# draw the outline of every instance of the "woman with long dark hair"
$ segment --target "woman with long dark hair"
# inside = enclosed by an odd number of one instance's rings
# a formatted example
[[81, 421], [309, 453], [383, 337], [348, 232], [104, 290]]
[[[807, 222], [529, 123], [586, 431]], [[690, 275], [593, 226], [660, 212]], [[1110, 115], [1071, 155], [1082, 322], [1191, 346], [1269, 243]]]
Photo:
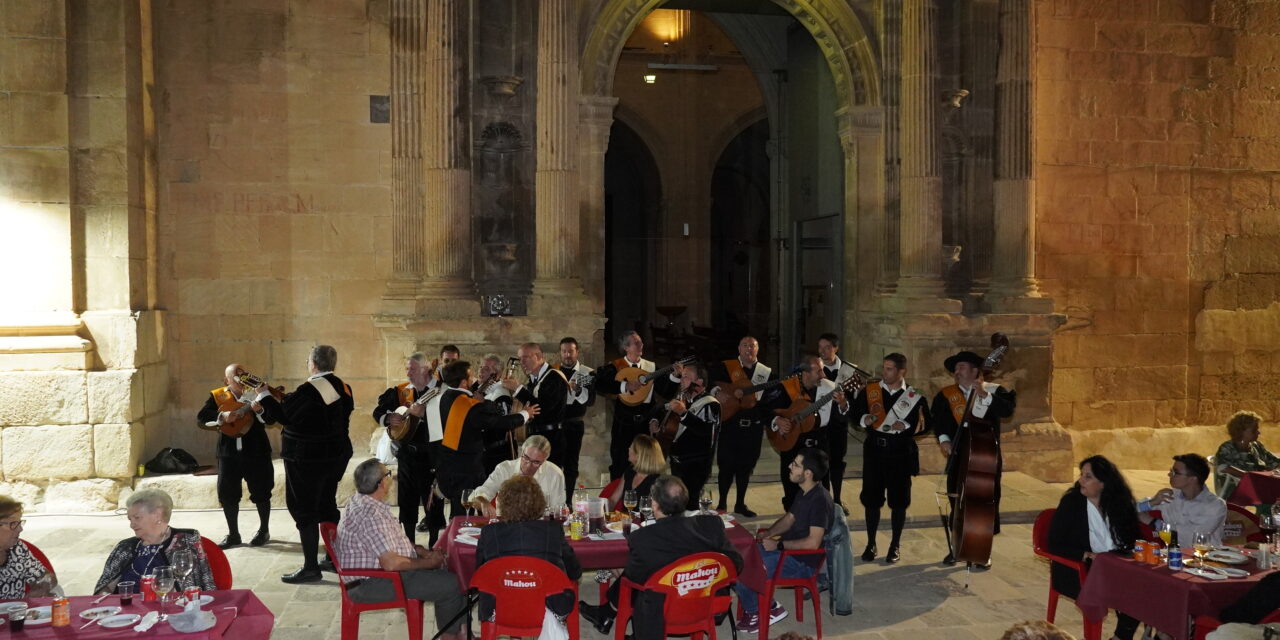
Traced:
[[[1097, 554], [1108, 552], [1128, 554], [1139, 535], [1138, 520], [1133, 495], [1125, 479], [1116, 466], [1103, 456], [1095, 455], [1080, 462], [1080, 478], [1062, 497], [1050, 525], [1049, 534], [1049, 550], [1057, 555], [1089, 564]], [[1055, 562], [1051, 568], [1051, 582], [1058, 592], [1073, 599], [1078, 597], [1081, 587], [1078, 572], [1074, 569]], [[1139, 622], [1135, 619], [1117, 610], [1117, 623], [1113, 638], [1131, 640]]]

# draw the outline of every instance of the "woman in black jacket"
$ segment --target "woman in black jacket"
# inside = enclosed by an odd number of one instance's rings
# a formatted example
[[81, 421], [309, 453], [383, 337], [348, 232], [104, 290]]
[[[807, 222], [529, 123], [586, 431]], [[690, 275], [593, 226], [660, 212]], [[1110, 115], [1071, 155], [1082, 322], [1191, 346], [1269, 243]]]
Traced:
[[[575, 554], [565, 538], [560, 522], [541, 520], [547, 506], [541, 488], [531, 476], [517, 475], [503, 483], [496, 498], [502, 521], [486, 525], [482, 530], [477, 547], [477, 568], [490, 560], [512, 555], [532, 557], [547, 561], [562, 570], [574, 583], [580, 579], [582, 571]], [[570, 591], [547, 597], [546, 606], [557, 615], [563, 617], [572, 612], [574, 601]], [[490, 619], [493, 613], [494, 599], [490, 594], [481, 594], [480, 609], [483, 621]]]
[[[1111, 552], [1128, 554], [1139, 535], [1138, 522], [1133, 495], [1126, 481], [1114, 464], [1097, 454], [1080, 462], [1080, 478], [1062, 497], [1049, 527], [1049, 550], [1054, 554], [1089, 564], [1098, 553]], [[1051, 581], [1056, 591], [1073, 599], [1077, 598], [1081, 588], [1078, 571], [1056, 562], [1051, 566]], [[1117, 612], [1118, 619], [1113, 638], [1131, 640], [1139, 621], [1121, 612]]]

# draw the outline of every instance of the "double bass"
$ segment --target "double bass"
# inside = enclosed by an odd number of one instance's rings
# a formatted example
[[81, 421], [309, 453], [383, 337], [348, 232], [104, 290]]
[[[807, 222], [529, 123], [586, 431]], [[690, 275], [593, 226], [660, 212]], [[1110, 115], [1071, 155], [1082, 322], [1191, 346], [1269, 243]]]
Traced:
[[[963, 417], [958, 426], [957, 437], [947, 463], [945, 478], [951, 478], [953, 473], [960, 480], [954, 494], [948, 494], [954, 500], [950, 518], [944, 520], [948, 534], [948, 542], [954, 560], [981, 565], [989, 563], [997, 511], [997, 498], [1000, 456], [998, 443], [999, 417], [994, 416], [979, 418], [973, 415], [973, 406], [978, 394], [976, 387], [967, 400]], [[981, 366], [983, 378], [998, 367], [1009, 348], [1008, 338], [1003, 333], [994, 333], [991, 338], [991, 350]]]

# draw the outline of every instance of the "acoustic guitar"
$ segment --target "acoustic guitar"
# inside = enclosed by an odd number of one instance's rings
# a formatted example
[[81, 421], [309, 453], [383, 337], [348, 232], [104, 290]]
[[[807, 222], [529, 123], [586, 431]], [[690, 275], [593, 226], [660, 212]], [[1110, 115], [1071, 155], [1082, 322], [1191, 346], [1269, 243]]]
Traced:
[[[207, 422], [200, 426], [201, 430], [218, 431], [223, 435], [235, 438], [242, 437], [254, 424], [255, 416], [251, 403], [245, 403], [239, 407], [229, 412], [230, 421], [223, 423], [216, 420]], [[263, 383], [262, 379], [249, 373], [243, 373], [236, 376], [236, 381], [246, 389], [255, 389]], [[284, 398], [284, 386], [267, 388], [276, 401], [282, 402]]]
[[740, 410], [755, 408], [757, 400], [755, 393], [769, 389], [781, 384], [786, 380], [796, 377], [801, 374], [793, 374], [783, 378], [772, 380], [757, 384], [751, 384], [749, 378], [738, 381], [721, 382], [717, 383], [716, 399], [721, 404], [721, 422], [725, 423]]
[[621, 402], [628, 406], [637, 406], [644, 403], [656, 379], [662, 376], [669, 375], [673, 370], [676, 364], [685, 365], [693, 364], [697, 360], [692, 356], [681, 359], [677, 362], [652, 372], [646, 372], [637, 367], [619, 367], [614, 380], [620, 382], [638, 381], [641, 386], [631, 393], [621, 393], [617, 396]]
[[777, 452], [785, 452], [793, 449], [801, 434], [814, 430], [818, 411], [833, 400], [836, 391], [841, 391], [848, 395], [853, 395], [866, 385], [866, 379], [856, 374], [838, 385], [838, 389], [812, 402], [804, 395], [792, 401], [789, 407], [775, 410], [774, 413], [780, 417], [787, 418], [793, 422], [793, 427], [785, 434], [773, 429], [766, 429], [765, 433], [770, 443]]

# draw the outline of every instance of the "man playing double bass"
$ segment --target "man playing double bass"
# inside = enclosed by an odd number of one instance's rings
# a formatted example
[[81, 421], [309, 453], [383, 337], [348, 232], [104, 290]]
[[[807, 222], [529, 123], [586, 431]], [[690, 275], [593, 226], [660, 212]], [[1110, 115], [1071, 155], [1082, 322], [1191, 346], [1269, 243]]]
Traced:
[[271, 446], [263, 426], [267, 423], [260, 404], [252, 400], [254, 392], [241, 385], [238, 378], [246, 373], [239, 364], [228, 364], [224, 372], [226, 386], [212, 390], [197, 417], [198, 426], [204, 427], [207, 423], [216, 422], [220, 425], [234, 422], [236, 412], [253, 412], [252, 422], [247, 431], [238, 437], [219, 434], [217, 445], [218, 476], [216, 489], [228, 528], [228, 534], [218, 545], [224, 549], [242, 544], [238, 528], [239, 505], [242, 496], [241, 481], [247, 484], [251, 501], [258, 510], [260, 527], [250, 542], [250, 546], [263, 546], [270, 538], [268, 527], [271, 507], [271, 494], [274, 487], [274, 474]]
[[[756, 513], [747, 506], [745, 501], [749, 480], [761, 454], [764, 424], [770, 419], [758, 406], [742, 408], [722, 421], [721, 433], [717, 443], [717, 464], [719, 471], [719, 510], [725, 511], [730, 487], [737, 480], [737, 489], [733, 511], [746, 517], [756, 517]], [[715, 364], [709, 369], [713, 386], [712, 393], [719, 399], [732, 397], [734, 389], [762, 384], [777, 378], [770, 368], [758, 361], [759, 343], [753, 336], [744, 336], [738, 344], [738, 357]], [[764, 390], [753, 394], [757, 401], [763, 396]]]
[[[408, 539], [414, 540], [419, 504], [429, 497], [436, 473], [431, 463], [428, 447], [427, 429], [420, 424], [413, 432], [407, 434], [395, 444], [397, 464], [397, 502], [400, 506], [399, 517]], [[403, 428], [409, 417], [420, 419], [425, 415], [425, 407], [416, 402], [427, 393], [431, 376], [424, 353], [418, 351], [406, 358], [405, 367], [407, 380], [387, 389], [382, 393], [372, 414], [375, 422], [391, 431]], [[424, 520], [443, 523], [443, 504], [437, 500]], [[438, 529], [431, 528], [428, 546], [434, 546], [438, 536]], [[408, 416], [402, 416], [395, 411], [402, 406], [408, 406]]]
[[[955, 384], [943, 388], [934, 396], [930, 409], [930, 423], [937, 436], [942, 453], [948, 457], [947, 491], [950, 496], [957, 496], [965, 480], [959, 473], [961, 465], [955, 464], [953, 453], [958, 456], [967, 454], [970, 431], [961, 428], [969, 398], [976, 390], [977, 396], [972, 403], [971, 414], [974, 419], [987, 421], [993, 424], [992, 430], [997, 453], [995, 485], [994, 489], [995, 505], [994, 535], [1000, 532], [998, 511], [1001, 489], [1002, 455], [999, 451], [1000, 420], [1011, 416], [1016, 406], [1016, 393], [996, 384], [985, 381], [982, 367], [985, 359], [971, 351], [961, 351], [944, 360], [945, 369], [954, 376]], [[942, 561], [946, 564], [954, 564], [956, 560], [950, 552]], [[955, 507], [953, 497], [951, 501], [953, 511]], [[983, 566], [990, 567], [989, 559]]]

